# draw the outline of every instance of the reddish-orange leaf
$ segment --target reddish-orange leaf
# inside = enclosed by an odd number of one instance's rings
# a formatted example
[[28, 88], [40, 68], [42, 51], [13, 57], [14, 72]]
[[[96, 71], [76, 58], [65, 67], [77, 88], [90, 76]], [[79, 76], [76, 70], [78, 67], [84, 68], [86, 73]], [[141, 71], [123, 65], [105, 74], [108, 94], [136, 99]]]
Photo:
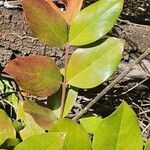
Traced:
[[57, 118], [53, 112], [49, 109], [45, 107], [43, 107], [32, 101], [26, 100], [25, 100], [23, 104], [24, 111], [32, 116], [35, 122], [41, 127], [45, 129], [49, 129], [51, 124], [55, 122], [54, 121], [58, 120], [57, 119]]
[[83, 0], [62, 0], [63, 2], [66, 6], [66, 19], [69, 24], [70, 24], [72, 20], [77, 14], [80, 10], [83, 2]]
[[15, 59], [6, 65], [4, 71], [12, 76], [16, 81], [21, 88], [26, 92], [32, 95], [39, 96], [49, 96], [55, 93], [59, 88], [61, 84], [61, 80], [62, 80], [59, 70], [53, 60], [52, 61], [49, 57], [43, 56], [30, 56], [26, 57], [20, 57]]
[[65, 14], [51, 1], [53, 0], [21, 0], [26, 17], [28, 23], [31, 28], [31, 29], [37, 38], [38, 38], [43, 42], [49, 45], [58, 46], [63, 46], [67, 41], [68, 30], [67, 23], [65, 19]]
[[68, 2], [71, 0], [62, 0], [62, 2], [66, 5], [68, 5]]

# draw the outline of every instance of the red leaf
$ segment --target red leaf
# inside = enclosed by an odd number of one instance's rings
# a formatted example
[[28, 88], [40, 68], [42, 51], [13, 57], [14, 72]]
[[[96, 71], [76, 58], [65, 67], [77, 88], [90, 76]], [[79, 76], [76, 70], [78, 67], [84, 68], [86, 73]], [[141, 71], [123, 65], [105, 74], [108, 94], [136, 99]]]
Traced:
[[66, 6], [66, 19], [69, 24], [70, 24], [72, 20], [77, 14], [80, 10], [83, 2], [83, 0], [62, 0], [63, 2]]
[[14, 59], [14, 60], [7, 64], [4, 70], [7, 73], [11, 75], [15, 79], [18, 84], [23, 90], [29, 94], [37, 96], [49, 96], [55, 93], [59, 88], [61, 84], [61, 75], [55, 63], [49, 58], [45, 56], [29, 56], [27, 57], [22, 57]]
[[65, 14], [51, 1], [53, 0], [21, 0], [26, 17], [28, 23], [31, 28], [31, 29], [35, 36], [41, 40], [43, 42], [49, 45], [58, 46], [63, 46], [67, 41], [68, 30], [67, 23], [65, 19]]

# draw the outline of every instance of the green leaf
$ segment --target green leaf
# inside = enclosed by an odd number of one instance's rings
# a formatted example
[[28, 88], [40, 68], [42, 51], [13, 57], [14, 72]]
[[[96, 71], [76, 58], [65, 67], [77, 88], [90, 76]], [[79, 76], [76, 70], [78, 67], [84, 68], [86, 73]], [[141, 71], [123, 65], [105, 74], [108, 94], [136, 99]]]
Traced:
[[58, 119], [60, 116], [60, 111], [61, 101], [62, 89], [60, 88], [55, 94], [49, 97], [48, 98], [47, 103], [47, 107], [53, 111], [53, 112], [57, 117]]
[[3, 93], [5, 88], [4, 83], [3, 84], [2, 80], [0, 80], [0, 92]]
[[12, 105], [15, 110], [16, 111], [17, 111], [19, 103], [19, 100], [17, 96], [13, 93], [7, 97], [7, 99], [11, 104], [12, 102]]
[[103, 119], [99, 117], [93, 116], [89, 117], [81, 118], [80, 120], [80, 124], [85, 128], [88, 133], [93, 133], [91, 134], [95, 133], [97, 128]]
[[66, 134], [66, 138], [65, 138], [63, 150], [91, 150], [91, 144], [88, 133], [86, 131], [84, 128], [75, 122], [69, 119], [68, 119], [62, 118], [64, 119], [60, 119], [53, 124], [50, 129], [50, 132], [65, 132]]
[[23, 121], [25, 125], [24, 129], [23, 129], [19, 132], [22, 140], [24, 141], [25, 140], [30, 137], [34, 135], [38, 135], [42, 133], [45, 133], [45, 130], [37, 125], [37, 124], [34, 120], [32, 116], [30, 114], [24, 113], [24, 118], [21, 120]]
[[24, 126], [21, 122], [17, 120], [13, 120], [13, 122], [12, 122], [14, 127], [16, 131], [17, 132], [18, 132], [24, 128]]
[[65, 103], [63, 115], [63, 117], [67, 116], [70, 111], [75, 103], [76, 100], [78, 95], [78, 92], [72, 89], [69, 89]]
[[69, 41], [71, 45], [85, 45], [93, 42], [99, 39], [103, 36], [110, 31], [115, 24], [119, 15], [120, 15], [123, 5], [123, 0], [99, 0], [99, 1], [89, 6], [81, 11], [72, 22], [70, 28], [69, 37]]
[[56, 121], [57, 118], [51, 110], [47, 108], [43, 107], [32, 101], [26, 100], [25, 100], [23, 104], [24, 111], [32, 116], [34, 120], [38, 125], [44, 129], [49, 129], [51, 124], [55, 121]]
[[146, 142], [145, 149], [143, 150], [150, 150], [150, 139]]
[[60, 88], [62, 78], [59, 70], [53, 60], [48, 57], [44, 56], [38, 56], [33, 55], [25, 57], [20, 57], [13, 60], [9, 63], [6, 66], [4, 70], [7, 73], [11, 75], [15, 79], [18, 84], [23, 90], [29, 94], [31, 94], [37, 96], [43, 96], [43, 97], [52, 95], [53, 94]]
[[92, 144], [93, 150], [101, 150], [99, 149], [106, 150], [142, 150], [143, 146], [142, 133], [141, 133], [137, 118], [135, 113], [134, 112], [127, 103], [123, 102], [115, 112], [107, 118], [102, 121], [99, 125], [94, 135], [93, 142], [93, 146]]
[[0, 149], [5, 149], [10, 150], [14, 149], [14, 147], [18, 145], [20, 142], [20, 140], [16, 138], [8, 138], [10, 139], [6, 139], [4, 143], [1, 145], [0, 144]]
[[46, 134], [36, 135], [35, 135], [29, 138], [23, 142], [18, 145], [14, 150], [35, 150], [33, 149], [38, 150], [62, 150], [63, 145], [65, 136], [63, 133], [44, 133]]
[[80, 48], [75, 51], [72, 55], [68, 63], [67, 72], [66, 79], [67, 77], [68, 84], [80, 88], [92, 88], [97, 86], [106, 80], [111, 76], [118, 66], [120, 62], [124, 45], [124, 41], [120, 39], [109, 37], [111, 38], [109, 38], [99, 45], [94, 47], [88, 48]]
[[20, 1], [22, 2], [23, 7], [26, 17], [28, 23], [31, 28], [31, 29], [35, 36], [41, 40], [43, 42], [49, 45], [58, 46], [63, 46], [66, 42], [67, 44], [67, 39], [68, 31], [67, 22], [65, 21], [65, 17], [63, 13], [59, 9], [52, 1], [53, 0], [31, 0], [29, 1], [25, 0]]
[[[60, 105], [61, 107], [61, 96], [62, 92], [60, 89], [59, 91], [50, 97], [49, 97], [47, 102], [48, 108], [50, 108], [57, 117], [58, 119], [60, 116], [61, 110]], [[78, 93], [78, 92], [73, 89], [68, 89], [68, 91], [66, 99], [64, 108], [63, 117], [67, 116], [70, 111], [75, 103]]]
[[20, 100], [18, 107], [17, 112], [16, 110], [17, 118], [17, 119], [21, 120], [24, 126], [25, 127], [21, 130], [19, 132], [22, 139], [22, 140], [26, 140], [28, 138], [33, 135], [37, 135], [43, 133], [45, 133], [45, 130], [38, 125], [35, 121], [33, 117], [29, 114], [25, 112], [24, 107], [23, 105], [25, 104], [21, 101]]
[[11, 120], [7, 115], [6, 112], [1, 109], [0, 110], [0, 145], [8, 138], [15, 138], [16, 137], [16, 133]]

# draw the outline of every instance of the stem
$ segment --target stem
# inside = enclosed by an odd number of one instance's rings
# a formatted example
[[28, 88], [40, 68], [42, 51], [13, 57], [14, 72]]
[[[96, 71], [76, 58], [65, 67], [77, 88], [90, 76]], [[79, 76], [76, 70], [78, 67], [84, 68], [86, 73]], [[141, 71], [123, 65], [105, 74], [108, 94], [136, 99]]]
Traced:
[[64, 68], [64, 80], [62, 84], [62, 91], [61, 104], [61, 108], [60, 106], [61, 110], [60, 117], [61, 119], [63, 117], [64, 107], [65, 105], [66, 91], [67, 86], [66, 81], [67, 83], [66, 79], [66, 75], [68, 60], [68, 55], [69, 57], [68, 53], [69, 54], [70, 45], [68, 44], [67, 43], [64, 49], [65, 49], [65, 53]]
[[148, 55], [149, 55], [150, 51], [150, 48], [144, 52], [140, 57], [136, 59], [134, 63], [129, 64], [127, 68], [125, 69], [123, 73], [119, 75], [116, 79], [105, 88], [90, 102], [89, 103], [89, 104], [82, 109], [73, 119], [73, 120], [77, 121], [81, 116], [87, 112], [89, 108], [90, 108], [103, 96], [112, 88], [113, 88], [116, 83], [117, 83], [124, 77], [132, 70], [134, 69], [134, 67], [140, 63], [140, 61]]

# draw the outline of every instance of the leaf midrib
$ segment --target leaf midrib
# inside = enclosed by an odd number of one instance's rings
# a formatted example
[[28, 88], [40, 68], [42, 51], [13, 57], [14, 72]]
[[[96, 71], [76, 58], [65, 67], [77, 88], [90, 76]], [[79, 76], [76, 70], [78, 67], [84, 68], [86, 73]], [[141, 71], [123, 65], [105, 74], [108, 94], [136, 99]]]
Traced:
[[70, 84], [68, 83], [73, 82], [71, 81], [75, 79], [76, 78], [78, 78], [76, 77], [81, 75], [79, 74], [81, 74], [87, 70], [92, 66], [94, 65], [102, 58], [108, 53], [116, 47], [122, 43], [118, 43], [117, 45], [113, 46], [113, 48], [112, 48], [105, 53], [101, 56], [94, 62], [92, 63], [87, 67], [79, 73], [77, 74], [70, 80], [69, 80], [67, 84]]

